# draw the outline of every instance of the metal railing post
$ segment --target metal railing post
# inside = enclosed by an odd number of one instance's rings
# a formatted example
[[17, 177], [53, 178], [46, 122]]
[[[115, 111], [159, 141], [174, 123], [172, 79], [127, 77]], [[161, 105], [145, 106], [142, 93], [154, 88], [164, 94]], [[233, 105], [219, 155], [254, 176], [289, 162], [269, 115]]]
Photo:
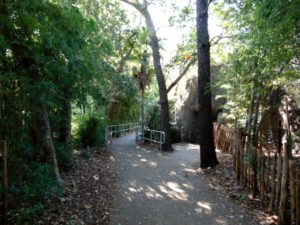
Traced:
[[161, 141], [160, 146], [160, 151], [162, 151], [162, 131], [160, 134], [160, 143]]
[[[105, 130], [105, 139], [106, 149], [109, 150], [112, 143], [112, 138], [113, 134], [118, 135], [126, 134], [130, 132], [135, 131], [136, 135], [136, 141], [138, 141], [140, 136], [139, 135], [139, 130], [141, 129], [142, 134], [141, 136], [143, 141], [148, 139], [151, 143], [152, 146], [155, 142], [160, 144], [160, 151], [162, 151], [162, 146], [165, 142], [165, 134], [163, 131], [153, 130], [148, 129], [143, 126], [142, 127], [141, 121], [137, 123], [122, 124], [116, 125], [111, 125], [106, 127]], [[150, 133], [150, 138], [145, 137], [144, 132], [146, 131]], [[158, 141], [156, 137], [160, 137]]]

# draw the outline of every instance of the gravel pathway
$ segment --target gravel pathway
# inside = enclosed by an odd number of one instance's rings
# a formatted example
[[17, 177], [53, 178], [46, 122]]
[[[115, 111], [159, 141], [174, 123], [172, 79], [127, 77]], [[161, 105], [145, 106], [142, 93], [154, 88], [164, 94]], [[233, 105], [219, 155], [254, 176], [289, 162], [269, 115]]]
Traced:
[[240, 209], [229, 199], [220, 194], [206, 183], [203, 177], [196, 172], [193, 165], [199, 161], [199, 150], [196, 145], [186, 144], [174, 145], [175, 151], [171, 153], [161, 153], [157, 150], [136, 146], [134, 135], [129, 135], [113, 140], [111, 152], [113, 159], [112, 165], [116, 169], [119, 179], [117, 191], [113, 205], [113, 209], [111, 215], [111, 224], [114, 225], [237, 225], [241, 224], [246, 225], [253, 225], [258, 224], [252, 218]]

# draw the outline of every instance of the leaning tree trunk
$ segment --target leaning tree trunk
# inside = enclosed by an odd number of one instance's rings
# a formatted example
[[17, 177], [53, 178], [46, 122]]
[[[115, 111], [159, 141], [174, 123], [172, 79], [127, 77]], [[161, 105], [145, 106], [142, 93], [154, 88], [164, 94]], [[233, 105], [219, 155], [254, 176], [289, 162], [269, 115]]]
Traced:
[[63, 182], [60, 176], [56, 156], [56, 154], [52, 138], [50, 125], [49, 120], [48, 112], [46, 107], [44, 103], [39, 99], [35, 99], [33, 102], [32, 107], [32, 116], [33, 130], [35, 137], [36, 144], [37, 146], [36, 147], [42, 150], [44, 155], [45, 159], [48, 160], [52, 161], [52, 164], [54, 168], [55, 175], [59, 184], [62, 185]]
[[169, 119], [169, 111], [168, 98], [165, 80], [160, 60], [159, 46], [159, 42], [156, 33], [154, 24], [148, 10], [147, 6], [147, 1], [144, 0], [142, 5], [136, 1], [126, 0], [121, 0], [124, 2], [134, 7], [144, 16], [148, 32], [149, 32], [151, 43], [152, 53], [155, 72], [159, 89], [160, 103], [161, 113], [160, 122], [161, 130], [165, 132], [165, 142], [162, 147], [162, 151], [172, 151], [171, 138], [170, 134]]
[[217, 165], [218, 163], [215, 150], [213, 133], [212, 110], [211, 101], [210, 78], [210, 47], [208, 29], [208, 0], [197, 0], [197, 39], [198, 61], [198, 91], [199, 113], [199, 121], [201, 160], [201, 168], [213, 167]]
[[152, 53], [154, 63], [154, 67], [159, 88], [160, 103], [161, 111], [160, 124], [161, 130], [165, 132], [165, 142], [163, 146], [162, 145], [162, 150], [167, 151], [172, 151], [171, 140], [169, 122], [169, 111], [168, 98], [165, 80], [160, 61], [159, 44], [154, 25], [150, 15], [147, 9], [148, 8], [143, 8], [142, 13], [144, 17], [146, 22], [147, 28], [150, 34]]

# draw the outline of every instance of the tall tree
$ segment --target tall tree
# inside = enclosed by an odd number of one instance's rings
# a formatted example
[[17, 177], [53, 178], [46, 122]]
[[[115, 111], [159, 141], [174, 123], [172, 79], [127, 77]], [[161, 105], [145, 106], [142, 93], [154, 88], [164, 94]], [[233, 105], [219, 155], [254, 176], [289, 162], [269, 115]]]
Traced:
[[120, 0], [132, 6], [140, 12], [143, 16], [145, 20], [146, 24], [150, 37], [150, 42], [151, 46], [154, 65], [157, 81], [159, 88], [160, 103], [161, 111], [161, 115], [160, 120], [161, 130], [165, 132], [165, 142], [162, 149], [165, 151], [172, 151], [171, 140], [169, 122], [169, 107], [167, 91], [165, 79], [162, 68], [161, 64], [159, 48], [159, 43], [154, 24], [152, 20], [151, 16], [148, 10], [149, 3], [145, 0], [141, 3], [137, 0]]
[[149, 68], [148, 55], [147, 51], [145, 49], [141, 56], [140, 63], [140, 67], [139, 71], [135, 66], [133, 73], [133, 77], [134, 76], [138, 83], [138, 87], [141, 92], [141, 115], [142, 129], [143, 134], [144, 132], [144, 122], [145, 124], [144, 117], [144, 107], [145, 91], [146, 87], [150, 85], [151, 81], [151, 76], [153, 69]]
[[210, 47], [208, 29], [208, 8], [209, 4], [207, 0], [197, 0], [197, 39], [198, 61], [198, 92], [199, 114], [199, 123], [200, 145], [201, 154], [200, 152], [201, 162], [200, 164], [201, 168], [213, 167], [217, 165], [218, 163], [215, 150], [213, 133], [212, 110], [211, 102], [210, 79]]

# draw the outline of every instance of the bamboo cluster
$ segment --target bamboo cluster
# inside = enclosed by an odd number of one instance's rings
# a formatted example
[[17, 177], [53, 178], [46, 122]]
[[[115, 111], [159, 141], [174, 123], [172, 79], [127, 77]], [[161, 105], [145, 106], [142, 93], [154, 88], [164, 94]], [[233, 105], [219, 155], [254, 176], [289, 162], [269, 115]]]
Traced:
[[221, 124], [214, 123], [215, 145], [217, 149], [225, 153], [229, 153], [233, 156], [236, 175], [236, 182], [241, 186], [248, 190], [249, 194], [260, 202], [262, 206], [268, 208], [268, 211], [278, 214], [278, 221], [280, 225], [300, 225], [300, 170], [299, 168], [300, 158], [293, 157], [289, 152], [287, 135], [283, 135], [282, 142], [277, 149], [268, 146], [268, 143], [262, 137], [260, 133], [257, 147], [253, 147], [248, 141], [248, 137], [239, 128], [231, 129]]

